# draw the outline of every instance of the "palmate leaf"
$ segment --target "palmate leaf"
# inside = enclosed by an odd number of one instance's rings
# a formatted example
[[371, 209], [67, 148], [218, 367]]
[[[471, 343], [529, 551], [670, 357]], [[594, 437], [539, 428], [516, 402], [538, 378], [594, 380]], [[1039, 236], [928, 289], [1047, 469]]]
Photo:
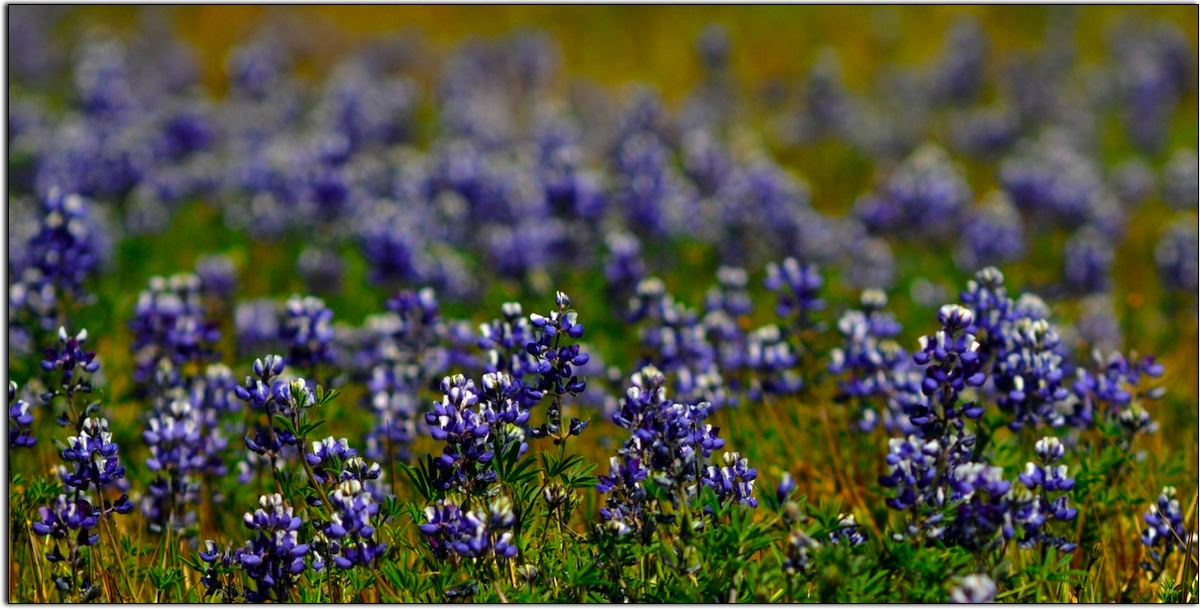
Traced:
[[432, 455], [426, 455], [424, 459], [418, 462], [416, 467], [403, 463], [397, 464], [402, 470], [425, 502], [432, 502], [441, 497], [441, 492], [432, 483], [432, 473], [435, 467]]

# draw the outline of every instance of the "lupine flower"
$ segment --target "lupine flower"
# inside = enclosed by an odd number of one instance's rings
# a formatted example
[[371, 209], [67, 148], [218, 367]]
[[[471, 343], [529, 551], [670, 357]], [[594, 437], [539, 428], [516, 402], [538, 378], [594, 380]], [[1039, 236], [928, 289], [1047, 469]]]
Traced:
[[611, 301], [622, 305], [635, 291], [637, 286], [647, 273], [641, 254], [641, 246], [636, 237], [627, 233], [611, 233], [606, 236], [607, 255], [604, 268], [604, 275], [607, 282], [607, 288]]
[[1002, 469], [985, 463], [967, 461], [954, 466], [947, 481], [950, 493], [948, 499], [957, 502], [953, 519], [946, 522], [944, 539], [969, 549], [976, 550], [994, 547], [1013, 536], [1011, 506], [1007, 496], [1013, 484], [1004, 479]]
[[986, 267], [975, 274], [974, 278], [968, 281], [966, 290], [961, 292], [960, 299], [972, 312], [974, 333], [980, 342], [980, 351], [985, 357], [989, 357], [1004, 346], [1006, 340], [1005, 327], [1014, 315], [1013, 310], [1015, 305], [1005, 291], [1003, 274], [996, 267]]
[[[108, 422], [104, 418], [88, 418], [84, 420], [77, 435], [67, 439], [67, 446], [60, 453], [66, 467], [59, 472], [64, 484], [79, 491], [86, 492], [93, 487], [103, 489], [113, 486], [124, 477], [125, 471], [118, 455], [118, 446], [112, 442], [112, 435], [108, 430]], [[128, 498], [124, 496], [113, 506], [120, 513], [128, 510]]]
[[794, 574], [807, 572], [811, 565], [811, 554], [820, 548], [820, 543], [802, 530], [794, 529], [789, 534], [785, 548], [785, 557], [783, 563], [783, 570], [789, 574]]
[[[968, 386], [979, 387], [987, 379], [979, 353], [979, 344], [970, 330], [974, 322], [974, 313], [959, 305], [945, 305], [939, 309], [938, 318], [943, 328], [933, 335], [920, 337], [920, 350], [913, 355], [914, 361], [925, 368], [925, 378], [922, 384], [922, 390], [926, 395], [935, 396], [947, 407], [947, 417], [952, 417], [949, 411], [955, 407], [960, 393]], [[981, 407], [969, 402], [962, 407], [965, 415], [974, 418], [979, 416]], [[913, 419], [914, 423], [922, 425], [926, 422]]]
[[511, 302], [502, 304], [503, 318], [479, 326], [478, 346], [485, 351], [485, 369], [489, 372], [503, 371], [508, 373], [514, 378], [520, 380], [537, 371], [537, 360], [526, 350], [526, 346], [532, 342], [533, 329], [529, 319], [524, 316], [520, 303]]
[[510, 529], [516, 521], [511, 502], [504, 495], [490, 501], [488, 508], [464, 513], [459, 507], [446, 501], [440, 501], [425, 509], [426, 523], [418, 526], [436, 556], [444, 557], [452, 554], [460, 557], [477, 558], [492, 556], [498, 559], [514, 558], [518, 549], [513, 543]]
[[694, 194], [690, 188], [690, 184], [680, 179], [670, 163], [670, 151], [657, 135], [641, 131], [622, 140], [617, 151], [614, 166], [617, 187], [612, 199], [623, 211], [628, 227], [640, 234], [650, 236], [660, 236], [688, 220], [687, 213], [694, 203]]
[[[534, 357], [538, 378], [536, 383], [532, 383], [525, 395], [539, 400], [548, 395], [550, 401], [545, 425], [532, 430], [535, 436], [546, 435], [558, 438], [561, 433], [562, 402], [568, 396], [579, 396], [586, 388], [586, 381], [575, 373], [575, 368], [585, 366], [590, 359], [588, 354], [582, 351], [579, 344], [567, 344], [573, 339], [580, 339], [584, 333], [584, 326], [580, 323], [567, 295], [561, 292], [556, 292], [556, 309], [548, 315], [531, 314], [529, 319], [533, 327], [531, 341], [526, 344], [526, 351]], [[566, 432], [570, 435], [578, 435], [587, 424], [574, 419]]]
[[336, 253], [324, 249], [307, 248], [300, 254], [297, 267], [309, 292], [329, 294], [339, 292], [344, 269], [341, 259]]
[[[92, 529], [98, 528], [98, 515], [88, 500], [81, 498], [71, 500], [65, 495], [60, 495], [52, 506], [39, 508], [39, 521], [33, 523], [31, 528], [35, 534], [52, 537], [57, 540], [68, 540], [77, 547], [95, 545], [99, 539], [99, 532], [93, 533]], [[45, 557], [53, 563], [65, 559], [55, 544]]]
[[1116, 420], [1125, 431], [1127, 442], [1139, 433], [1155, 431], [1156, 427], [1145, 408], [1148, 403], [1162, 396], [1164, 388], [1142, 385], [1143, 379], [1157, 378], [1163, 374], [1163, 367], [1150, 356], [1138, 360], [1135, 356], [1126, 357], [1115, 352], [1104, 358], [1098, 353], [1094, 354], [1093, 371], [1083, 366], [1076, 368], [1076, 379], [1072, 387], [1079, 401], [1073, 406], [1072, 421], [1077, 426], [1091, 426], [1098, 420]]
[[305, 453], [305, 459], [312, 468], [318, 479], [324, 482], [336, 481], [340, 476], [340, 472], [334, 472], [344, 463], [358, 454], [356, 450], [350, 447], [346, 438], [336, 439], [331, 436], [319, 441], [313, 441], [309, 452]]
[[[794, 350], [779, 327], [772, 323], [757, 329], [746, 336], [744, 350], [737, 367], [742, 369], [749, 378], [746, 388], [746, 399], [753, 403], [767, 396], [783, 396], [795, 394], [801, 390], [804, 385], [796, 370], [798, 358]], [[720, 397], [719, 392], [709, 390], [708, 395]]]
[[333, 361], [332, 345], [333, 335], [332, 322], [333, 314], [321, 299], [310, 296], [302, 297], [297, 295], [290, 298], [286, 303], [284, 320], [280, 327], [280, 338], [288, 348], [288, 362], [293, 366], [309, 369]]
[[967, 212], [962, 228], [955, 258], [961, 269], [972, 271], [991, 265], [999, 265], [1014, 262], [1024, 254], [1025, 248], [1024, 231], [1021, 218], [1005, 194], [997, 192], [988, 196], [981, 205]]
[[619, 536], [636, 530], [640, 530], [644, 523], [643, 511], [646, 498], [646, 491], [642, 483], [650, 473], [642, 466], [640, 458], [624, 455], [611, 457], [609, 474], [599, 476], [596, 491], [607, 495], [604, 507], [600, 507], [600, 516], [606, 527]]
[[795, 490], [796, 486], [794, 479], [789, 473], [785, 472], [784, 471], [776, 488], [776, 499], [778, 503], [782, 505], [785, 500], [790, 496], [791, 492]]
[[1196, 223], [1189, 219], [1181, 219], [1168, 227], [1156, 247], [1154, 253], [1158, 273], [1163, 286], [1168, 290], [1189, 294], [1195, 292], [1200, 271], [1197, 261], [1200, 256], [1200, 247], [1198, 241]]
[[[297, 576], [306, 569], [305, 558], [310, 545], [300, 542], [298, 533], [303, 522], [284, 501], [280, 494], [261, 496], [257, 510], [245, 514], [243, 520], [247, 528], [256, 532], [256, 536], [230, 556], [231, 562], [241, 569], [254, 583], [254, 587], [245, 589], [243, 593], [248, 602], [285, 601], [291, 598]], [[215, 551], [215, 544], [205, 542], [206, 551], [200, 553], [200, 558], [211, 565], [221, 561], [223, 557]], [[217, 590], [210, 586], [210, 593]], [[206, 578], [206, 586], [212, 578]]]
[[238, 344], [238, 350], [240, 354], [254, 353], [265, 351], [278, 344], [280, 329], [280, 317], [277, 303], [269, 299], [254, 300], [239, 302], [234, 308], [234, 326]]
[[1051, 133], [1035, 141], [1027, 142], [1020, 146], [1016, 154], [1001, 164], [999, 178], [1002, 187], [1018, 208], [1070, 228], [1084, 223], [1091, 217], [1099, 199], [1105, 196], [1104, 187], [1099, 171], [1091, 160], [1081, 155], [1062, 133]]
[[[60, 347], [48, 347], [45, 351], [45, 357], [41, 362], [41, 368], [48, 372], [60, 371], [61, 375], [56, 383], [50, 383], [52, 391], [42, 396], [43, 401], [49, 402], [56, 395], [61, 395], [70, 399], [77, 393], [92, 393], [93, 386], [89, 375], [94, 374], [100, 369], [100, 362], [95, 359], [95, 352], [86, 351], [82, 346], [88, 337], [87, 329], [83, 329], [71, 336], [64, 327], [59, 327], [58, 337]], [[64, 419], [60, 419], [60, 424], [64, 424]]]
[[200, 279], [196, 275], [180, 274], [169, 278], [153, 277], [148, 288], [140, 293], [130, 325], [134, 334], [133, 347], [136, 364], [135, 380], [140, 383], [150, 383], [161, 360], [166, 360], [179, 369], [193, 363], [202, 364], [215, 358], [215, 345], [219, 339], [219, 330], [206, 317], [202, 300]]
[[837, 528], [829, 534], [829, 539], [830, 543], [835, 544], [845, 543], [851, 546], [858, 546], [866, 542], [866, 537], [862, 528], [857, 522], [854, 514], [840, 514], [838, 519]]
[[481, 410], [474, 382], [460, 374], [443, 378], [440, 386], [443, 396], [425, 416], [430, 435], [436, 440], [445, 443], [441, 455], [434, 460], [438, 470], [436, 484], [443, 489], [459, 488], [470, 490], [492, 482], [496, 475], [490, 464], [493, 455], [490, 438], [492, 431], [485, 415]]
[[1101, 352], [1119, 351], [1123, 342], [1122, 332], [1114, 310], [1112, 297], [1108, 295], [1092, 295], [1081, 300], [1081, 312], [1075, 323], [1075, 330], [1082, 342]]
[[42, 280], [54, 286], [61, 297], [80, 297], [83, 283], [97, 271], [102, 260], [104, 243], [100, 228], [90, 214], [88, 201], [77, 194], [70, 194], [54, 187], [42, 201], [42, 213], [38, 231], [30, 239], [26, 247], [25, 261], [29, 266], [38, 270]]
[[[865, 431], [872, 429], [878, 419], [878, 410], [889, 401], [910, 360], [906, 352], [893, 340], [900, 332], [900, 325], [891, 314], [883, 310], [887, 303], [886, 294], [878, 290], [865, 290], [861, 297], [862, 311], [850, 310], [843, 314], [836, 326], [845, 339], [842, 347], [831, 350], [828, 369], [832, 374], [839, 375], [837, 400], [857, 404], [862, 412], [859, 427]], [[892, 420], [897, 415], [884, 409], [886, 424], [891, 428], [895, 424]]]
[[228, 256], [217, 254], [201, 257], [196, 264], [195, 274], [199, 280], [200, 289], [206, 294], [210, 294], [222, 298], [230, 298], [237, 288], [237, 273], [232, 260]]
[[[894, 438], [889, 441], [889, 454], [886, 461], [890, 471], [879, 479], [881, 486], [895, 489], [893, 496], [886, 500], [888, 507], [898, 510], [910, 510], [916, 515], [923, 506], [938, 507], [945, 496], [937, 489], [939, 475], [936, 463], [944, 448], [937, 438], [924, 441], [914, 435], [906, 438]], [[913, 524], [931, 528], [931, 536], [940, 536], [939, 519], [934, 518], [925, 523], [910, 523], [910, 532]]]
[[386, 549], [386, 544], [376, 541], [373, 521], [380, 509], [360, 480], [349, 479], [341, 482], [330, 496], [330, 503], [334, 510], [329, 523], [324, 529], [325, 535], [334, 540], [330, 548], [334, 564], [341, 569], [349, 569], [356, 565], [370, 566]]
[[171, 364], [164, 362], [159, 373], [159, 386], [155, 393], [154, 410], [143, 433], [143, 438], [151, 450], [146, 466], [158, 476], [151, 484], [142, 508], [155, 530], [169, 525], [180, 530], [194, 521], [194, 514], [186, 506], [199, 500], [199, 477], [208, 474], [222, 475], [225, 471], [221, 453], [228, 445], [218, 426], [217, 416], [220, 412], [202, 403], [192, 403], [193, 396], [203, 395], [203, 390], [189, 391], [173, 382], [176, 377], [169, 369]]
[[1064, 260], [1063, 275], [1066, 286], [1072, 291], [1085, 294], [1105, 291], [1109, 289], [1111, 268], [1114, 257], [1111, 241], [1091, 227], [1085, 227], [1072, 236], [1063, 247]]
[[674, 376], [676, 393], [684, 400], [706, 400], [711, 403], [722, 404], [726, 401], [722, 393], [724, 383], [717, 365], [717, 356], [706, 335], [706, 329], [695, 312], [673, 299], [660, 279], [652, 277], [641, 282], [634, 297], [630, 299], [630, 321], [639, 324], [638, 333], [643, 352], [641, 364], [654, 366]]
[[1147, 525], [1141, 537], [1142, 542], [1148, 549], [1148, 559], [1140, 565], [1153, 580], [1164, 571], [1166, 562], [1175, 550], [1187, 553], [1194, 553], [1197, 541], [1196, 535], [1188, 531], [1184, 523], [1184, 515], [1174, 487], [1168, 486], [1163, 488], [1156, 500], [1144, 514], [1143, 518]]
[[856, 205], [855, 214], [874, 232], [890, 232], [898, 230], [912, 230], [931, 236], [943, 235], [957, 224], [959, 214], [970, 204], [971, 191], [960, 169], [953, 164], [943, 150], [935, 146], [928, 145], [917, 150], [903, 162], [889, 178], [879, 196], [861, 199]]
[[972, 18], [959, 18], [948, 30], [943, 41], [942, 50], [933, 68], [930, 87], [936, 97], [949, 101], [960, 101], [972, 99], [983, 86], [983, 75], [985, 71], [988, 47], [987, 37], [980, 23]]
[[1015, 430], [1027, 424], [1042, 422], [1057, 427], [1065, 423], [1065, 403], [1071, 392], [1063, 383], [1065, 374], [1063, 357], [1059, 352], [1059, 340], [1056, 330], [1044, 319], [1021, 318], [1015, 321], [1007, 331], [1010, 342], [998, 356], [992, 371], [993, 383], [998, 393], [997, 402], [1001, 409], [1008, 411], [1015, 417], [1008, 425]]
[[34, 420], [29, 404], [19, 397], [17, 392], [18, 386], [14, 381], [10, 381], [8, 388], [8, 438], [10, 447], [29, 447], [34, 445], [37, 439], [33, 432], [32, 427]]
[[294, 446], [298, 440], [290, 431], [277, 427], [273, 418], [277, 415], [290, 419], [300, 410], [311, 407], [316, 401], [315, 395], [304, 379], [298, 378], [287, 383], [279, 378], [284, 368], [283, 358], [277, 355], [270, 355], [255, 361], [252, 368], [253, 376], [247, 376], [243, 385], [236, 388], [235, 393], [239, 399], [249, 404], [258, 412], [265, 413], [271, 422], [267, 427], [257, 427], [254, 432], [245, 436], [246, 447], [258, 455], [277, 455], [287, 446]]
[[725, 452], [722, 458], [723, 465], [719, 468], [715, 465], [709, 465], [702, 476], [701, 481], [716, 492], [718, 499], [723, 502], [738, 503], [752, 507], [757, 507], [757, 501], [754, 495], [754, 482], [757, 476], [757, 469], [747, 466], [747, 460], [738, 453], [734, 452]]
[[950, 598], [952, 602], [962, 604], [989, 603], [993, 602], [997, 591], [996, 585], [990, 577], [984, 574], [973, 574], [962, 577], [950, 592]]
[[1072, 521], [1079, 511], [1068, 506], [1068, 497], [1064, 493], [1074, 488], [1074, 479], [1068, 477], [1066, 465], [1057, 464], [1066, 450], [1059, 440], [1053, 437], [1045, 437], [1038, 441], [1035, 447], [1040, 463], [1027, 462], [1024, 472], [1018, 476], [1019, 480], [1032, 493], [1032, 497], [1018, 496], [1014, 517], [1022, 525], [1024, 533], [1021, 543], [1022, 547], [1030, 547], [1036, 544], [1044, 544], [1058, 549], [1063, 552], [1072, 552], [1077, 545], [1069, 541], [1067, 537], [1054, 535], [1048, 528], [1052, 521]]
[[819, 297], [822, 280], [817, 268], [813, 263], [803, 265], [794, 258], [787, 258], [781, 264], [771, 263], [767, 265], [766, 288], [777, 295], [776, 314], [783, 319], [794, 319], [795, 326], [801, 330], [812, 325], [811, 314], [823, 309], [824, 303]]
[[647, 480], [668, 491], [672, 503], [695, 501], [699, 485], [712, 487], [721, 500], [756, 507], [757, 501], [753, 496], [753, 482], [758, 473], [736, 453], [727, 453], [721, 467], [706, 464], [712, 453], [724, 446], [717, 429], [703, 422], [713, 408], [707, 403], [692, 404], [673, 402], [667, 398], [664, 376], [657, 369], [647, 366], [635, 374], [618, 411], [613, 414], [613, 422], [633, 433], [610, 461], [610, 474], [601, 477], [596, 490], [608, 495], [600, 514], [607, 528], [618, 535], [642, 530], [648, 519], [660, 508], [647, 504], [643, 482]]

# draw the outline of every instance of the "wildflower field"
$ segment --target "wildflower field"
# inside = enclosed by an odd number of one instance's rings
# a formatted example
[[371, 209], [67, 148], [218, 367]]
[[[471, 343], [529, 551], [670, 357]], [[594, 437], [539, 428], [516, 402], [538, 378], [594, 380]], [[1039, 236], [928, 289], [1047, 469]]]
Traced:
[[12, 602], [837, 602], [1198, 602], [1197, 7], [466, 7], [8, 7], [7, 202], [7, 599]]

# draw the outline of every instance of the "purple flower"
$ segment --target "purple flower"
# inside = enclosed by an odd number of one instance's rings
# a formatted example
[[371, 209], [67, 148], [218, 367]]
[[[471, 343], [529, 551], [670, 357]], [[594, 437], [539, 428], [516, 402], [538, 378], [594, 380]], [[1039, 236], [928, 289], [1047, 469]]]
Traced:
[[435, 460], [438, 473], [435, 482], [442, 489], [459, 488], [470, 492], [494, 481], [496, 474], [490, 463], [493, 456], [490, 439], [492, 430], [484, 413], [473, 381], [466, 379], [462, 374], [443, 378], [440, 388], [443, 394], [441, 401], [434, 403], [431, 411], [425, 414], [425, 419], [429, 426], [429, 432], [433, 439], [445, 443], [442, 452]]
[[790, 320], [794, 318], [796, 328], [803, 329], [812, 325], [811, 314], [824, 309], [824, 302], [818, 297], [823, 282], [815, 263], [803, 265], [794, 258], [787, 258], [781, 264], [771, 263], [767, 265], [766, 288], [777, 295], [776, 313], [779, 317]]
[[455, 504], [442, 500], [425, 509], [426, 522], [418, 527], [436, 556], [445, 557], [452, 554], [459, 557], [474, 558], [494, 557], [498, 559], [514, 558], [517, 554], [517, 548], [513, 541], [513, 534], [509, 530], [515, 523], [515, 515], [512, 510], [512, 502], [502, 495], [490, 501], [486, 509], [464, 512]]
[[811, 565], [811, 554], [819, 549], [821, 544], [801, 529], [793, 529], [788, 536], [784, 552], [783, 568], [784, 572], [790, 575], [807, 572]]
[[992, 192], [981, 205], [968, 211], [962, 227], [955, 258], [962, 270], [973, 271], [991, 265], [1001, 265], [1019, 260], [1025, 251], [1024, 231], [1021, 217], [1006, 195]]
[[202, 292], [224, 299], [232, 296], [237, 287], [237, 273], [232, 260], [227, 256], [219, 254], [215, 254], [202, 257], [197, 261], [195, 273], [198, 278]]
[[607, 253], [604, 264], [604, 275], [607, 282], [607, 288], [611, 301], [622, 306], [632, 296], [641, 280], [645, 278], [647, 273], [646, 266], [642, 258], [641, 244], [635, 236], [628, 233], [617, 232], [606, 235], [605, 241]]
[[[530, 339], [525, 346], [525, 351], [534, 358], [534, 364], [537, 375], [536, 381], [531, 379], [525, 393], [527, 397], [539, 401], [548, 395], [550, 401], [545, 425], [531, 429], [535, 437], [548, 435], [562, 442], [562, 410], [563, 402], [567, 396], [579, 396], [586, 388], [586, 381], [575, 373], [575, 369], [586, 365], [591, 357], [576, 343], [571, 343], [584, 335], [584, 326], [580, 322], [568, 296], [562, 292], [556, 292], [556, 308], [546, 316], [534, 313], [528, 317], [532, 326]], [[565, 431], [569, 435], [577, 435], [584, 427], [574, 423]]]
[[736, 452], [725, 452], [722, 458], [723, 465], [719, 467], [715, 465], [709, 465], [702, 476], [701, 482], [715, 491], [719, 500], [724, 503], [739, 503], [751, 507], [757, 507], [757, 501], [754, 495], [754, 482], [757, 476], [757, 469], [748, 466], [746, 459]]
[[1189, 532], [1184, 522], [1184, 515], [1174, 487], [1168, 486], [1163, 488], [1156, 500], [1144, 514], [1143, 518], [1147, 526], [1141, 537], [1142, 542], [1148, 549], [1148, 559], [1140, 565], [1155, 579], [1162, 573], [1171, 554], [1177, 550], [1194, 554], [1198, 536]]
[[311, 296], [301, 297], [295, 294], [286, 303], [284, 320], [280, 328], [280, 339], [288, 348], [288, 361], [291, 365], [301, 368], [310, 369], [333, 361], [332, 343], [333, 339], [332, 317], [333, 313], [321, 299]]
[[[971, 331], [974, 321], [974, 314], [967, 308], [954, 304], [948, 304], [939, 309], [938, 318], [943, 328], [934, 334], [920, 337], [920, 350], [913, 355], [914, 363], [925, 368], [925, 376], [921, 386], [923, 394], [936, 398], [947, 407], [946, 418], [952, 418], [959, 395], [968, 386], [979, 387], [986, 381], [986, 373], [979, 352], [979, 345]], [[971, 402], [962, 406], [964, 414], [972, 418], [979, 417], [978, 407]], [[913, 422], [919, 425], [926, 425], [929, 421], [913, 418]]]
[[1064, 246], [1063, 254], [1064, 258], [1063, 277], [1067, 288], [1076, 293], [1085, 294], [1107, 291], [1109, 289], [1111, 268], [1115, 257], [1111, 240], [1092, 227], [1084, 227], [1071, 236]]
[[957, 226], [960, 214], [970, 204], [971, 192], [961, 169], [954, 165], [943, 150], [935, 146], [928, 145], [917, 150], [904, 161], [889, 178], [879, 196], [861, 199], [855, 206], [855, 215], [874, 232], [916, 231], [920, 234], [934, 237], [943, 236]]
[[1002, 162], [998, 176], [1002, 187], [1017, 207], [1038, 217], [1048, 219], [1061, 226], [1072, 228], [1082, 224], [1092, 217], [1100, 199], [1107, 195], [1099, 170], [1094, 163], [1076, 150], [1062, 133], [1051, 132], [1037, 140], [1023, 143], [1014, 155]]
[[234, 309], [234, 325], [239, 354], [262, 352], [278, 345], [280, 330], [280, 317], [277, 303], [269, 298], [239, 302]]
[[319, 441], [312, 441], [310, 450], [304, 456], [317, 478], [323, 482], [330, 482], [339, 480], [341, 475], [340, 469], [348, 460], [357, 456], [357, 451], [350, 447], [347, 438], [337, 439], [331, 436]]
[[342, 261], [336, 252], [314, 248], [307, 248], [301, 252], [298, 262], [298, 269], [309, 292], [328, 294], [336, 293], [340, 290], [342, 277], [344, 271]]
[[217, 554], [213, 542], [205, 542], [206, 551], [200, 554], [201, 558], [210, 564], [210, 576], [204, 579], [211, 593], [217, 591], [219, 583], [214, 576], [216, 563], [228, 562], [240, 569], [254, 582], [254, 587], [245, 589], [243, 593], [247, 602], [290, 601], [297, 578], [306, 568], [304, 557], [309, 552], [309, 545], [300, 541], [299, 534], [302, 524], [301, 518], [293, 513], [293, 508], [285, 504], [280, 494], [262, 496], [259, 501], [260, 507], [252, 513], [247, 512], [243, 519], [245, 526], [256, 533], [255, 537], [230, 555]]
[[1145, 406], [1163, 396], [1164, 388], [1142, 384], [1144, 380], [1160, 377], [1164, 368], [1149, 355], [1139, 360], [1134, 356], [1127, 357], [1115, 352], [1106, 357], [1094, 353], [1094, 370], [1082, 365], [1076, 369], [1076, 379], [1072, 387], [1077, 398], [1071, 418], [1074, 424], [1081, 427], [1088, 427], [1100, 420], [1115, 421], [1123, 430], [1122, 442], [1129, 443], [1137, 434], [1155, 431], [1157, 426], [1150, 418]]
[[61, 375], [57, 382], [48, 384], [52, 387], [52, 391], [40, 397], [48, 403], [55, 395], [62, 395], [69, 399], [77, 393], [92, 393], [93, 387], [89, 375], [94, 374], [100, 369], [100, 363], [95, 358], [95, 352], [85, 351], [82, 344], [88, 339], [87, 329], [82, 329], [74, 335], [69, 335], [65, 327], [60, 327], [58, 334], [59, 346], [45, 348], [45, 357], [41, 363], [41, 368], [48, 372], [60, 371]]
[[38, 231], [32, 235], [26, 246], [25, 259], [29, 266], [38, 270], [42, 280], [54, 286], [61, 297], [77, 298], [82, 296], [83, 283], [97, 271], [102, 260], [104, 244], [101, 229], [90, 215], [89, 202], [79, 195], [66, 193], [54, 187], [42, 201], [41, 216]]
[[375, 526], [379, 508], [360, 480], [349, 479], [341, 482], [330, 496], [330, 501], [333, 511], [330, 521], [324, 528], [325, 535], [333, 540], [330, 550], [334, 564], [340, 569], [349, 569], [356, 565], [370, 566], [386, 549], [387, 545], [375, 539]]
[[67, 495], [61, 494], [52, 505], [39, 508], [38, 520], [32, 523], [31, 527], [34, 534], [52, 537], [55, 541], [46, 553], [46, 558], [51, 562], [57, 562], [67, 559], [58, 548], [57, 540], [65, 540], [72, 549], [96, 544], [99, 539], [99, 531], [92, 531], [99, 526], [99, 514], [87, 499], [80, 498], [70, 499]]
[[1066, 365], [1056, 329], [1044, 319], [1032, 319], [1022, 316], [1005, 329], [1007, 339], [1005, 348], [998, 353], [992, 372], [998, 406], [1015, 417], [1008, 425], [1015, 430], [1027, 424], [1045, 423], [1057, 428], [1065, 423], [1065, 403], [1070, 396], [1070, 391], [1063, 383]]
[[18, 396], [18, 387], [15, 381], [10, 381], [8, 388], [8, 438], [10, 447], [32, 447], [36, 442], [36, 437], [33, 433], [34, 416], [30, 410], [30, 405]]
[[830, 351], [829, 372], [838, 376], [838, 394], [834, 397], [839, 401], [858, 404], [861, 410], [860, 428], [868, 430], [873, 428], [878, 417], [877, 411], [884, 410], [889, 427], [895, 424], [891, 420], [896, 414], [883, 407], [890, 402], [909, 367], [910, 357], [894, 340], [901, 328], [893, 315], [885, 311], [887, 300], [886, 294], [879, 290], [865, 290], [861, 297], [862, 310], [848, 310], [838, 321], [837, 328], [844, 338], [843, 346]]
[[216, 358], [215, 346], [219, 339], [219, 329], [207, 319], [202, 299], [200, 278], [190, 274], [178, 274], [169, 278], [153, 277], [148, 288], [140, 293], [130, 325], [134, 337], [132, 345], [136, 366], [134, 374], [135, 381], [142, 384], [150, 382], [160, 361], [165, 360], [177, 367], [181, 368], [191, 363], [205, 363]]
[[1189, 294], [1196, 292], [1200, 272], [1197, 261], [1200, 256], [1196, 224], [1195, 220], [1188, 218], [1182, 218], [1168, 226], [1154, 250], [1154, 257], [1160, 280], [1165, 288], [1171, 291]]

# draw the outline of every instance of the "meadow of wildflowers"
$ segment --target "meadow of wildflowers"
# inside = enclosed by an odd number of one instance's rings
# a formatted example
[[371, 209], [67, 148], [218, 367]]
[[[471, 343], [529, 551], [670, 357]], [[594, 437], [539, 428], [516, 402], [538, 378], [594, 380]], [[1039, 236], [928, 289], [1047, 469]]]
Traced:
[[278, 7], [85, 8], [17, 6], [8, 8], [7, 593], [9, 602], [830, 602], [1198, 602], [1197, 241], [1197, 7], [714, 7]]

